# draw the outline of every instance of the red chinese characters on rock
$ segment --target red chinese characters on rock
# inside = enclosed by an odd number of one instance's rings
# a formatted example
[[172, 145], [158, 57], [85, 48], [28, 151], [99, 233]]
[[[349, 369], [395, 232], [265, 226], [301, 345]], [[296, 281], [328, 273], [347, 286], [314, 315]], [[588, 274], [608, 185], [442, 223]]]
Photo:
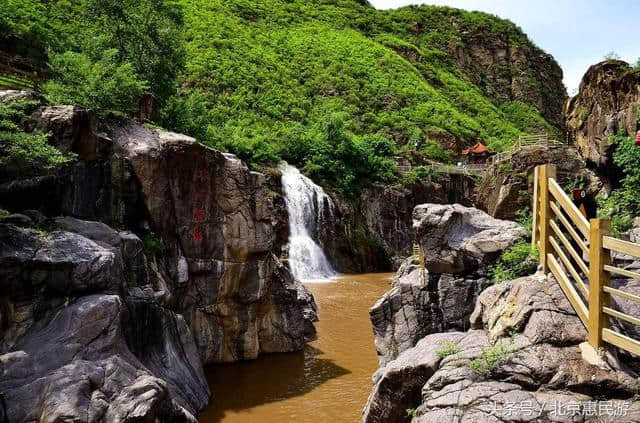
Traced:
[[[201, 227], [198, 223], [205, 221], [207, 218], [207, 214], [205, 208], [205, 202], [207, 194], [206, 189], [198, 189], [195, 194], [195, 201], [193, 207], [193, 219], [196, 224], [193, 230], [192, 238], [194, 242], [198, 243], [203, 240], [203, 232]], [[207, 181], [207, 172], [203, 169], [198, 169], [195, 173], [195, 183], [198, 185], [204, 185]]]
[[194, 209], [194, 219], [196, 222], [200, 222], [204, 220], [205, 220], [205, 212], [202, 208], [196, 207]]
[[196, 242], [201, 242], [203, 238], [202, 232], [199, 226], [196, 226], [193, 231], [193, 240]]

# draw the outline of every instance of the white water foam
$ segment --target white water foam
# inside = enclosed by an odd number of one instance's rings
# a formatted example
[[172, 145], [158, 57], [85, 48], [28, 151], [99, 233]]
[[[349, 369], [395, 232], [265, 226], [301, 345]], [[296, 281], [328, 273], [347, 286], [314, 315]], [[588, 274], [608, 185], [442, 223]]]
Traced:
[[314, 184], [312, 180], [301, 174], [300, 170], [283, 162], [279, 167], [282, 173], [282, 183], [289, 220], [289, 265], [294, 276], [300, 280], [311, 281], [326, 280], [337, 275], [328, 260], [321, 246], [313, 239], [312, 234], [316, 233], [318, 222], [331, 222], [334, 209], [333, 202], [320, 186]]

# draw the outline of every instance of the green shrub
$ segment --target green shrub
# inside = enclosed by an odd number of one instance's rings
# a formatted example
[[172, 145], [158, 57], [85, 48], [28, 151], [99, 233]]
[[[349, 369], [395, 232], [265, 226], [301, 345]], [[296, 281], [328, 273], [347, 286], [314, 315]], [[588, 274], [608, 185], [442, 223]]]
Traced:
[[531, 209], [527, 207], [517, 210], [516, 213], [516, 222], [524, 228], [527, 232], [527, 238], [531, 238], [532, 233], [533, 217]]
[[66, 52], [62, 54], [53, 54], [51, 58], [51, 69], [54, 77], [42, 86], [42, 90], [47, 99], [54, 104], [74, 104], [94, 110], [102, 116], [112, 112], [127, 114], [134, 111], [138, 99], [147, 88], [146, 82], [139, 81], [130, 63], [119, 63], [116, 59], [119, 51], [112, 49], [103, 52], [98, 60], [94, 61], [84, 53]]
[[404, 175], [401, 181], [401, 186], [408, 187], [428, 178], [431, 178], [431, 180], [437, 180], [437, 172], [430, 167], [424, 166], [415, 167]]
[[537, 248], [531, 246], [530, 242], [522, 241], [510, 247], [504, 251], [495, 265], [491, 267], [492, 279], [493, 283], [500, 283], [505, 281], [532, 274], [536, 271], [538, 264], [538, 257], [539, 253]]
[[437, 356], [441, 359], [451, 355], [456, 354], [462, 350], [458, 347], [456, 343], [450, 340], [445, 340], [440, 348], [435, 350]]
[[427, 140], [421, 148], [420, 150], [424, 155], [427, 159], [443, 163], [452, 163], [453, 153], [447, 150], [439, 143], [431, 140]]
[[619, 236], [623, 232], [631, 228], [633, 221], [633, 217], [640, 215], [640, 165], [640, 149], [636, 146], [633, 138], [622, 133], [610, 138], [615, 147], [613, 155], [613, 161], [622, 171], [625, 174], [621, 181], [620, 187], [613, 191], [607, 199], [599, 199], [599, 208], [598, 213], [600, 217], [611, 217], [612, 231], [615, 236]]
[[24, 132], [23, 128], [27, 117], [25, 110], [32, 108], [37, 103], [25, 100], [5, 103], [0, 103], [0, 180], [15, 177], [25, 177], [43, 174], [72, 160], [73, 154], [64, 154], [47, 143], [47, 135], [37, 131], [29, 133]]
[[163, 254], [166, 250], [165, 244], [161, 238], [153, 232], [148, 232], [143, 238], [143, 244], [147, 252], [155, 254]]
[[412, 418], [412, 419], [417, 417], [417, 410], [413, 408], [409, 408], [405, 410], [407, 411], [406, 412], [407, 416]]
[[512, 354], [511, 348], [501, 341], [489, 348], [483, 348], [481, 356], [469, 362], [469, 366], [471, 369], [479, 373], [490, 373], [496, 370], [499, 366], [507, 361]]

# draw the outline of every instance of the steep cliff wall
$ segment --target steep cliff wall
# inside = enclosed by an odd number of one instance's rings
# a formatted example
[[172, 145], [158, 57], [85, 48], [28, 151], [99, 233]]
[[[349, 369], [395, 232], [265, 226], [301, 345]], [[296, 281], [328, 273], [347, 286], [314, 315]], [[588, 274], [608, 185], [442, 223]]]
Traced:
[[277, 237], [274, 231], [275, 213], [264, 175], [249, 170], [237, 157], [204, 147], [193, 138], [131, 123], [123, 126], [111, 125], [99, 132], [94, 118], [80, 119], [87, 112], [70, 106], [56, 107], [43, 106], [32, 116], [32, 125], [44, 128], [60, 127], [51, 135], [51, 143], [79, 154], [78, 161], [55, 173], [23, 180], [12, 180], [0, 185], [0, 207], [14, 212], [34, 208], [49, 216], [66, 215], [103, 221], [115, 227], [129, 229], [141, 235], [147, 248], [149, 280], [157, 294], [169, 308], [183, 315], [192, 332], [204, 363], [255, 358], [260, 353], [299, 350], [313, 333], [314, 306], [312, 297], [275, 256]]
[[571, 139], [575, 144], [581, 156], [594, 166], [598, 167], [603, 174], [609, 172], [612, 151], [609, 136], [620, 131], [625, 131], [630, 135], [635, 133], [638, 128], [638, 115], [640, 100], [640, 70], [631, 68], [626, 62], [614, 60], [599, 63], [590, 67], [583, 77], [578, 94], [567, 101], [564, 112], [567, 127]]
[[562, 71], [555, 59], [532, 43], [519, 27], [507, 20], [479, 12], [469, 12], [451, 8], [426, 6], [419, 8], [401, 9], [394, 13], [399, 17], [405, 18], [410, 30], [406, 37], [412, 39], [420, 48], [435, 47], [446, 53], [442, 60], [459, 68], [466, 77], [497, 105], [507, 102], [517, 101], [535, 107], [545, 119], [559, 129], [563, 126], [562, 115], [562, 108], [567, 96], [562, 80]]

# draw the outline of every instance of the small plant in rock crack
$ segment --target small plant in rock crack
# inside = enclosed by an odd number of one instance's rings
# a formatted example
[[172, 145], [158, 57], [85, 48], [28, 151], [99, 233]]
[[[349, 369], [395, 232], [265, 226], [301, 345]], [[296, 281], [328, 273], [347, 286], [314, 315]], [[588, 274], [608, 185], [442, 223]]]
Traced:
[[417, 410], [413, 408], [410, 408], [406, 409], [407, 416], [411, 417], [412, 419], [417, 417]]
[[498, 342], [494, 346], [482, 350], [482, 355], [476, 358], [469, 363], [469, 367], [473, 370], [479, 373], [490, 373], [496, 370], [498, 367], [509, 359], [512, 353], [511, 348], [503, 342]]
[[442, 359], [446, 357], [457, 353], [461, 351], [459, 347], [456, 344], [456, 343], [450, 340], [445, 340], [442, 344], [440, 348], [436, 349], [435, 352], [438, 358]]

